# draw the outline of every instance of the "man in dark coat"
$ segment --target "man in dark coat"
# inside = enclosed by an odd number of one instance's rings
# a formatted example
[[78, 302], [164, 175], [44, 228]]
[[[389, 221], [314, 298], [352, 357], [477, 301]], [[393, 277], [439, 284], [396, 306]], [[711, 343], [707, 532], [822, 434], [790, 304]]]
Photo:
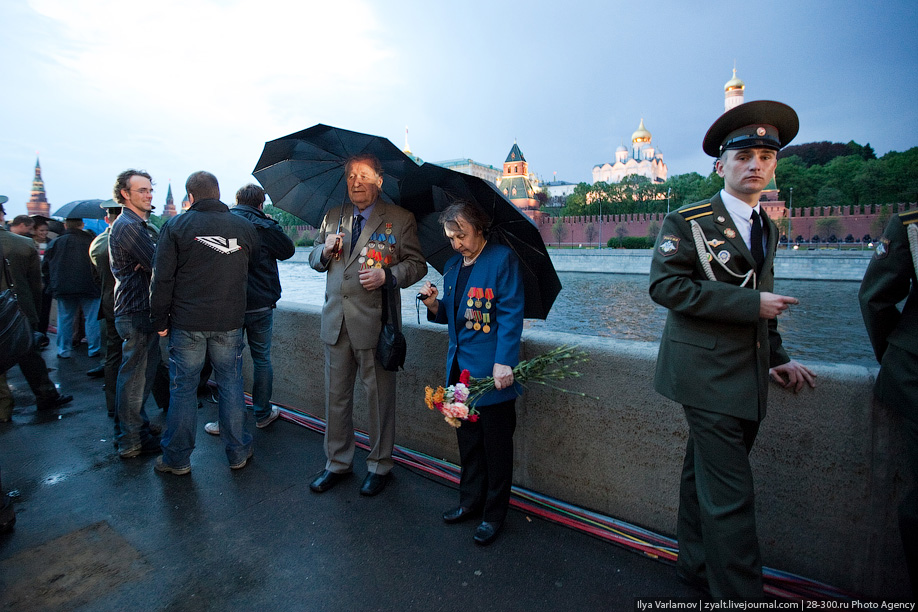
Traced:
[[230, 468], [236, 470], [246, 466], [253, 453], [252, 436], [248, 430], [244, 399], [242, 371], [243, 327], [245, 321], [247, 276], [253, 251], [259, 245], [256, 230], [250, 222], [230, 213], [228, 207], [219, 201], [220, 191], [216, 176], [199, 170], [188, 177], [186, 187], [191, 207], [186, 213], [172, 218], [162, 228], [155, 256], [150, 298], [152, 327], [162, 336], [169, 335], [171, 395], [166, 430], [162, 438], [163, 456], [157, 459], [156, 472], [185, 475], [191, 472], [190, 458], [194, 447], [197, 413], [197, 388], [201, 371], [206, 359], [212, 364], [218, 390], [219, 426]]
[[[16, 235], [4, 228], [5, 214], [3, 205], [7, 200], [6, 196], [0, 196], [0, 245], [3, 251], [3, 257], [9, 261], [9, 268], [18, 302], [20, 307], [32, 326], [33, 331], [37, 329], [39, 312], [41, 301], [41, 274], [38, 253], [31, 238]], [[74, 396], [60, 394], [48, 375], [48, 371], [37, 344], [33, 343], [32, 349], [17, 363], [36, 399], [37, 409], [41, 410], [56, 408], [71, 401]], [[13, 408], [13, 397], [6, 380], [6, 372], [0, 372], [0, 422], [11, 421]], [[0, 291], [8, 289], [5, 275], [0, 272]]]
[[654, 249], [650, 277], [650, 296], [669, 310], [656, 365], [655, 390], [682, 405], [690, 428], [682, 474], [677, 532], [679, 551], [677, 570], [680, 577], [720, 599], [753, 599], [763, 597], [761, 559], [756, 532], [753, 480], [748, 456], [765, 413], [769, 375], [782, 386], [799, 391], [805, 383], [814, 386], [814, 373], [785, 354], [775, 318], [797, 299], [772, 293], [774, 280], [773, 268], [778, 231], [759, 205], [760, 193], [774, 177], [777, 151], [795, 136], [799, 125], [795, 111], [777, 102], [759, 101], [740, 105], [722, 115], [710, 128], [704, 140], [704, 151], [717, 159], [715, 169], [725, 182], [725, 188], [709, 200], [686, 206], [666, 216]]
[[[893, 216], [880, 240], [863, 279], [859, 294], [860, 306], [867, 330], [878, 361], [881, 365], [874, 389], [877, 399], [886, 406], [901, 413], [907, 454], [911, 469], [910, 489], [899, 506], [899, 523], [913, 595], [918, 598], [918, 281], [915, 276], [918, 265], [918, 209]], [[904, 298], [905, 302], [900, 312], [897, 306]]]
[[[265, 199], [265, 192], [259, 185], [249, 184], [236, 191], [236, 204], [229, 212], [253, 223], [258, 235], [259, 247], [255, 250], [248, 274], [244, 331], [253, 364], [252, 408], [257, 428], [266, 428], [278, 418], [279, 410], [270, 403], [273, 387], [273, 370], [271, 360], [271, 350], [273, 331], [273, 311], [282, 294], [277, 261], [290, 259], [295, 254], [295, 246], [277, 222], [267, 216], [262, 209]], [[207, 433], [219, 435], [219, 422], [210, 422], [204, 427]]]
[[73, 327], [78, 311], [82, 307], [84, 318], [89, 357], [101, 354], [101, 340], [99, 323], [97, 318], [101, 291], [94, 275], [89, 255], [89, 251], [93, 236], [83, 230], [83, 219], [66, 219], [65, 224], [65, 232], [50, 244], [45, 254], [42, 264], [50, 279], [51, 292], [57, 301], [58, 315], [57, 338], [57, 353], [59, 358], [69, 358], [73, 348], [72, 343]]

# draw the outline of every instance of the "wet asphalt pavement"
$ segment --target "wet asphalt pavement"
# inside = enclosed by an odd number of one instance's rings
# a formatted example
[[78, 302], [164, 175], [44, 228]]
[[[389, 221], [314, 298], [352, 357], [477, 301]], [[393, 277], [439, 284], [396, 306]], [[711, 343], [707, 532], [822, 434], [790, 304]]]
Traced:
[[[512, 509], [500, 538], [490, 548], [475, 547], [472, 538], [476, 522], [445, 526], [439, 516], [457, 502], [457, 493], [449, 486], [397, 465], [386, 491], [371, 499], [357, 494], [365, 472], [365, 452], [358, 449], [354, 475], [321, 496], [308, 490], [309, 479], [325, 465], [321, 436], [282, 418], [264, 430], [254, 429], [255, 459], [242, 470], [231, 472], [219, 438], [203, 433], [204, 422], [216, 419], [216, 405], [205, 400], [199, 412], [197, 443], [190, 476], [153, 473], [154, 456], [120, 460], [112, 445], [112, 421], [107, 417], [101, 379], [91, 379], [84, 373], [99, 362], [86, 356], [85, 345], [69, 360], [56, 360], [53, 347], [43, 351], [54, 381], [76, 400], [60, 409], [39, 413], [17, 366], [7, 373], [17, 401], [12, 423], [0, 424], [0, 465], [4, 490], [17, 492], [15, 530], [0, 537], [0, 610], [259, 610], [417, 610], [421, 611], [530, 610], [635, 610], [635, 597], [698, 597], [699, 593], [679, 583], [671, 566]], [[164, 425], [164, 415], [150, 398], [148, 408], [153, 420]], [[321, 415], [321, 406], [300, 407]]]

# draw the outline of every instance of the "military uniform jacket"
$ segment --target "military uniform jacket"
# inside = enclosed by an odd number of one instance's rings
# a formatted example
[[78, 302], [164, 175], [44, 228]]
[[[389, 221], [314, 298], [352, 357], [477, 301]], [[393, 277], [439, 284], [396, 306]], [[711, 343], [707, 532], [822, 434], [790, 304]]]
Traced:
[[[371, 242], [382, 242], [378, 238], [385, 236], [388, 264], [382, 264], [389, 269], [399, 288], [405, 288], [420, 280], [428, 271], [418, 240], [416, 220], [412, 213], [396, 205], [378, 199], [368, 220], [366, 220], [352, 253], [350, 248], [354, 213], [357, 209], [349, 203], [344, 204], [343, 230], [344, 235], [340, 259], [331, 258], [323, 263], [322, 256], [326, 236], [336, 233], [341, 207], [336, 207], [327, 212], [309, 257], [310, 265], [319, 272], [327, 272], [326, 290], [322, 313], [320, 337], [326, 344], [336, 344], [342, 325], [346, 325], [352, 346], [356, 349], [376, 348], [381, 327], [382, 295], [381, 290], [367, 291], [359, 282], [360, 263], [361, 251]], [[396, 304], [399, 318], [402, 316], [400, 299]]]
[[[38, 252], [32, 239], [15, 234], [0, 226], [0, 239], [5, 257], [9, 262], [9, 268], [14, 286], [14, 292], [17, 297], [20, 307], [34, 329], [38, 329], [39, 315], [41, 308], [42, 292], [40, 262]], [[0, 270], [0, 291], [7, 289], [5, 276]]]
[[[911, 355], [911, 359], [918, 359], [918, 282], [913, 258], [908, 239], [909, 226], [918, 227], [918, 210], [895, 215], [891, 218], [865, 274], [859, 293], [861, 312], [877, 359], [882, 365], [885, 374], [879, 378], [875, 391], [878, 397], [890, 406], [905, 403], [912, 406], [918, 405], [918, 390], [913, 388], [898, 390], [890, 388], [900, 378], [896, 371], [898, 365], [885, 358], [887, 346], [893, 345]], [[896, 305], [906, 298], [901, 313]], [[903, 396], [908, 390], [911, 395]]]
[[[762, 274], [754, 278], [754, 260], [718, 193], [709, 200], [686, 206], [666, 216], [655, 246], [651, 267], [649, 292], [653, 300], [669, 310], [661, 341], [655, 373], [655, 389], [663, 395], [684, 405], [755, 421], [765, 418], [769, 368], [791, 361], [783, 349], [776, 321], [759, 318], [760, 291], [773, 291], [775, 256], [778, 232], [773, 222], [763, 214], [768, 237]], [[704, 259], [708, 261], [715, 280], [711, 280], [701, 261], [692, 226], [693, 220], [701, 232]]]

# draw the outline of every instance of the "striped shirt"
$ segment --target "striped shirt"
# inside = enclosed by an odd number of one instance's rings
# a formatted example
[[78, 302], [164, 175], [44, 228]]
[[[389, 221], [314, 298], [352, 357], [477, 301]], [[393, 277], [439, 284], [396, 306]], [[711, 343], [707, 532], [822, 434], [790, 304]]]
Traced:
[[112, 225], [109, 240], [110, 267], [116, 280], [114, 294], [114, 315], [119, 316], [149, 310], [150, 306], [149, 297], [153, 257], [155, 250], [155, 244], [148, 231], [146, 222], [133, 211], [126, 207]]

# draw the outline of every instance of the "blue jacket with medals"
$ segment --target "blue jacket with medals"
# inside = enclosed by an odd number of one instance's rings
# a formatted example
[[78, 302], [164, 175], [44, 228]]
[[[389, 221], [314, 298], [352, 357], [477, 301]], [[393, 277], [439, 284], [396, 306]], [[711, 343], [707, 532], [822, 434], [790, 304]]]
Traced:
[[[467, 283], [466, 292], [474, 288], [493, 291], [493, 297], [473, 298], [472, 306], [466, 305], [467, 295], [458, 296], [460, 305], [457, 313], [454, 307], [456, 297], [456, 284], [463, 258], [457, 254], [447, 263], [443, 289], [436, 317], [428, 311], [428, 320], [448, 325], [449, 344], [446, 362], [447, 377], [454, 360], [458, 361], [459, 368], [468, 370], [473, 378], [484, 378], [492, 375], [495, 362], [515, 368], [518, 364], [524, 313], [524, 291], [516, 255], [506, 246], [488, 243], [475, 262]], [[513, 399], [521, 393], [521, 386], [516, 382], [512, 387], [487, 393], [475, 404], [480, 407]], [[479, 329], [474, 329], [477, 322]]]

